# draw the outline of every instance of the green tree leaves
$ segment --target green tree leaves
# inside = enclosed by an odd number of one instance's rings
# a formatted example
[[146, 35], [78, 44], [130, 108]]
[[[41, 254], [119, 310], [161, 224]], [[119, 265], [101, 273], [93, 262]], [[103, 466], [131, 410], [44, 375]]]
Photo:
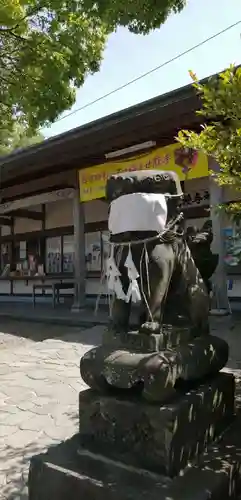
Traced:
[[82, 85], [87, 74], [98, 71], [108, 31], [107, 25], [90, 12], [87, 17], [82, 8], [82, 3], [77, 0], [67, 0], [63, 1], [51, 0], [2, 0], [0, 9], [0, 128], [6, 128], [6, 122], [11, 123], [13, 119], [24, 124], [34, 130], [40, 126], [53, 122], [61, 112], [71, 107], [75, 101], [75, 88]]
[[1, 0], [0, 5], [0, 129], [13, 128], [16, 121], [33, 130], [52, 122], [65, 110], [70, 108], [75, 103], [75, 90], [83, 84], [87, 75], [99, 70], [107, 36], [120, 25], [129, 27], [134, 33], [146, 33], [162, 24], [171, 13], [180, 11], [185, 6], [185, 0], [103, 0]]
[[125, 26], [135, 33], [147, 34], [149, 31], [160, 27], [172, 13], [179, 12], [183, 9], [186, 4], [186, 0], [138, 0], [140, 1], [132, 0], [83, 0], [84, 10], [89, 13], [95, 12], [97, 16], [106, 21], [108, 25], [119, 26]]
[[11, 152], [25, 147], [30, 146], [43, 141], [44, 137], [41, 133], [37, 133], [34, 135], [30, 135], [21, 125], [16, 123], [10, 132], [9, 128], [1, 129], [0, 132], [0, 156], [5, 155]]
[[[202, 101], [202, 108], [198, 113], [202, 115], [206, 124], [200, 134], [186, 130], [179, 132], [178, 141], [185, 146], [199, 150], [215, 158], [220, 167], [220, 171], [215, 173], [217, 182], [221, 185], [229, 185], [236, 189], [241, 191], [241, 83], [241, 68], [236, 68], [231, 65], [229, 69], [217, 76], [210, 79], [207, 84], [200, 84], [194, 76], [193, 77], [195, 87]], [[241, 208], [240, 202], [229, 206], [228, 210], [232, 214], [237, 213]]]

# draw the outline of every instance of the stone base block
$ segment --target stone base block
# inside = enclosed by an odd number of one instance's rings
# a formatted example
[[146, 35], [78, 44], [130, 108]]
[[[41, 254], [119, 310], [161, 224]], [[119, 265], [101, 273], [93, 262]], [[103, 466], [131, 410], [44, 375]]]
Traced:
[[134, 466], [173, 477], [186, 467], [188, 462], [199, 455], [206, 448], [207, 444], [215, 439], [226, 427], [231, 421], [234, 415], [234, 378], [231, 374], [220, 373], [213, 379], [198, 388], [182, 394], [172, 402], [163, 406], [156, 404], [149, 404], [133, 397], [128, 399], [109, 394], [101, 395], [91, 390], [81, 392], [79, 398], [79, 420], [80, 442], [81, 446], [96, 453], [102, 453], [115, 460], [121, 460]]
[[236, 498], [240, 488], [241, 447], [241, 436], [240, 431], [241, 419], [239, 417], [225, 434], [222, 442], [212, 447], [204, 454], [200, 463], [189, 467], [185, 470], [183, 475], [171, 480], [144, 470], [137, 469], [120, 462], [115, 462], [101, 455], [94, 455], [87, 451], [79, 449], [79, 440], [77, 436], [66, 442], [50, 449], [47, 453], [32, 458], [29, 473], [29, 500], [77, 500], [81, 499], [96, 500], [143, 500], [147, 498], [151, 500], [227, 500]]
[[125, 349], [143, 353], [156, 352], [162, 349], [167, 349], [186, 344], [192, 340], [192, 333], [190, 328], [183, 326], [176, 326], [164, 324], [158, 334], [152, 333], [147, 334], [137, 331], [132, 331], [124, 333], [120, 333], [110, 330], [106, 330], [103, 335], [102, 342], [103, 345], [111, 346], [117, 349]]
[[87, 352], [80, 360], [80, 370], [82, 378], [89, 387], [102, 392], [106, 385], [129, 391], [138, 387], [140, 396], [147, 401], [163, 403], [175, 394], [176, 384], [179, 380], [192, 381], [202, 381], [205, 377], [217, 374], [226, 364], [228, 357], [228, 345], [223, 339], [209, 335], [193, 339], [189, 344], [181, 344], [174, 349], [168, 349], [157, 352], [137, 352], [137, 350], [117, 349], [111, 345], [102, 345]]

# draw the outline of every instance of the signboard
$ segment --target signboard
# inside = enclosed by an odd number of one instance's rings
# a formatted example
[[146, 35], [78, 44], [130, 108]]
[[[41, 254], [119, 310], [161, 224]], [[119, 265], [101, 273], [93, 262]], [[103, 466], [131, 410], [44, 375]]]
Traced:
[[86, 265], [87, 271], [91, 271], [100, 272], [101, 270], [101, 235], [99, 231], [91, 233], [86, 233], [85, 236], [85, 251]]
[[141, 170], [162, 170], [166, 171], [170, 170], [176, 172], [181, 180], [188, 180], [208, 176], [208, 159], [206, 155], [200, 152], [184, 148], [180, 144], [176, 143], [171, 145], [153, 150], [150, 152], [130, 159], [113, 162], [108, 162], [95, 166], [80, 170], [79, 173], [80, 197], [80, 201], [89, 201], [95, 199], [101, 198], [105, 196], [105, 187], [107, 179], [110, 175], [117, 173], [130, 172]]
[[183, 208], [188, 207], [193, 207], [209, 205], [210, 201], [210, 195], [209, 190], [200, 190], [192, 193], [184, 193]]

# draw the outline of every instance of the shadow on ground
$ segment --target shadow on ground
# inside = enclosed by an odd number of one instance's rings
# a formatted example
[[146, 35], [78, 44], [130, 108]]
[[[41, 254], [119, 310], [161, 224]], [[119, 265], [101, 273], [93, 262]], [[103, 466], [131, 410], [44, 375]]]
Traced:
[[[71, 432], [59, 439], [52, 439], [42, 429], [35, 439], [30, 442], [26, 441], [25, 432], [18, 430], [17, 433], [18, 438], [13, 445], [8, 444], [1, 446], [0, 455], [0, 500], [28, 500], [28, 477], [30, 460], [33, 456], [44, 453], [51, 448], [56, 446], [65, 439], [69, 439], [73, 433]], [[78, 416], [77, 411], [69, 415], [70, 420], [74, 423], [74, 427], [78, 428]], [[11, 440], [14, 441], [14, 433]]]
[[[237, 499], [236, 493], [240, 493], [240, 486], [237, 492], [236, 472], [229, 467], [222, 465], [231, 463], [233, 457], [241, 457], [241, 446], [232, 439], [230, 445], [227, 443], [220, 447], [218, 443], [213, 445], [211, 454], [204, 452], [197, 461], [202, 469], [202, 473], [198, 474], [190, 468], [186, 470], [184, 477], [180, 476], [173, 481], [173, 485], [168, 492], [168, 496], [165, 496], [166, 500], [175, 500], [180, 497], [180, 488], [185, 494], [189, 489], [194, 492], [196, 498], [197, 492], [201, 493], [202, 498], [206, 497], [208, 491], [218, 484], [225, 487], [222, 498], [230, 498]], [[9, 462], [13, 460], [18, 463], [21, 473], [15, 474], [15, 467], [7, 469], [12, 480], [11, 484], [5, 484], [2, 489], [3, 499], [10, 500], [28, 500], [28, 479], [29, 461], [31, 457], [41, 454], [46, 451], [46, 446], [42, 447], [41, 443], [36, 442], [30, 444], [23, 449], [14, 450], [9, 447], [6, 450], [6, 457]], [[66, 466], [66, 461], [72, 471], [77, 472], [79, 467], [79, 457], [73, 462], [73, 454], [69, 456], [67, 448], [73, 440], [74, 445], [78, 444], [78, 438], [76, 435], [69, 440], [60, 444], [56, 442], [52, 446], [52, 450], [48, 456], [48, 461], [53, 463], [60, 467]], [[89, 471], [85, 463], [84, 474], [88, 478], [88, 471], [90, 477], [95, 480], [97, 485], [101, 483], [101, 488], [112, 489], [122, 486], [117, 474], [113, 482], [113, 469], [109, 474], [102, 477], [102, 473], [98, 470], [98, 464]], [[142, 486], [144, 495], [139, 498], [146, 498], [146, 494], [149, 489], [148, 483], [151, 482], [147, 476], [139, 476], [138, 480]], [[163, 489], [168, 488], [169, 480], [162, 479], [157, 487], [162, 485]], [[130, 481], [130, 477], [128, 482], [124, 484], [124, 488], [128, 488]], [[156, 495], [150, 494], [151, 499], [158, 497]], [[43, 490], [40, 497], [43, 498]], [[115, 495], [120, 498], [119, 494]]]
[[[28, 500], [27, 487], [29, 461], [32, 456], [41, 453], [53, 443], [47, 437], [43, 432], [34, 442], [28, 443], [24, 443], [17, 442], [12, 448], [9, 444], [3, 446], [0, 451], [0, 498], [4, 500]], [[8, 344], [7, 337], [15, 336], [17, 338], [29, 339], [35, 342], [40, 342], [49, 339], [54, 339], [74, 343], [78, 342], [84, 345], [95, 345], [100, 343], [102, 333], [104, 326], [96, 326], [92, 328], [82, 328], [52, 325], [16, 321], [0, 318], [0, 330], [4, 335], [0, 339], [0, 349], [4, 347], [5, 337]], [[211, 318], [212, 333], [224, 339], [229, 343], [230, 349], [230, 358], [227, 367], [224, 369], [235, 374], [237, 385], [236, 400], [237, 408], [241, 409], [241, 319], [231, 318]], [[78, 417], [74, 414], [69, 416], [69, 420], [77, 421]], [[76, 414], [77, 412], [77, 401], [76, 403]]]
[[[60, 340], [64, 342], [70, 342], [79, 343], [92, 346], [92, 345], [101, 343], [101, 336], [105, 327], [103, 325], [99, 325], [92, 327], [79, 327], [60, 325], [37, 323], [25, 321], [11, 320], [7, 318], [0, 318], [0, 332], [4, 334], [18, 338], [28, 339], [35, 342], [42, 342], [49, 339], [53, 339]], [[4, 336], [0, 341], [0, 345], [5, 343], [6, 340]]]
[[[15, 336], [15, 337], [29, 339], [36, 342], [41, 342], [50, 339], [58, 339], [67, 342], [77, 342], [89, 345], [99, 344], [101, 340], [101, 336], [107, 325], [103, 324], [73, 325], [46, 323], [35, 322], [27, 319], [23, 320], [1, 316], [0, 317], [0, 332]], [[211, 327], [211, 333], [225, 339], [230, 344], [230, 361], [232, 367], [232, 359], [237, 357], [237, 347], [240, 354], [240, 368], [241, 366], [241, 332], [241, 315], [229, 317], [213, 317], [210, 319]], [[233, 334], [230, 336], [230, 331]], [[94, 318], [94, 311], [92, 315]], [[235, 340], [238, 345], [235, 344]]]
[[1, 500], [28, 500], [28, 479], [29, 465], [31, 457], [44, 452], [51, 446], [55, 446], [59, 442], [48, 443], [47, 440], [40, 437], [39, 439], [34, 442], [16, 449], [8, 445], [1, 451], [0, 494]]

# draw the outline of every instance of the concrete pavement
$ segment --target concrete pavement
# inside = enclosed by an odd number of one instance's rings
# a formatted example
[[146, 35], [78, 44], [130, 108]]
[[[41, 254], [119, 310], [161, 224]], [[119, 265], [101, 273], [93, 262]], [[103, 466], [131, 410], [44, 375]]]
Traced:
[[[96, 326], [88, 329], [36, 323], [28, 323], [13, 321], [1, 318], [0, 329], [0, 477], [0, 498], [6, 500], [27, 500], [27, 488], [26, 484], [30, 457], [42, 451], [51, 445], [69, 437], [78, 430], [78, 393], [86, 387], [79, 376], [79, 361], [84, 352], [94, 345], [99, 343], [104, 326]], [[234, 371], [239, 381], [241, 370], [241, 322], [236, 322], [234, 326], [231, 318], [212, 318], [212, 329], [213, 333], [227, 339], [230, 344], [230, 361], [228, 369]]]
[[49, 446], [70, 436], [78, 430], [78, 393], [85, 387], [79, 376], [79, 361], [82, 354], [94, 344], [98, 343], [100, 339], [100, 327], [83, 330], [76, 328], [57, 327], [30, 323], [3, 322], [0, 326], [0, 344], [0, 460], [0, 499], [27, 499], [27, 489], [26, 484], [30, 457]]

